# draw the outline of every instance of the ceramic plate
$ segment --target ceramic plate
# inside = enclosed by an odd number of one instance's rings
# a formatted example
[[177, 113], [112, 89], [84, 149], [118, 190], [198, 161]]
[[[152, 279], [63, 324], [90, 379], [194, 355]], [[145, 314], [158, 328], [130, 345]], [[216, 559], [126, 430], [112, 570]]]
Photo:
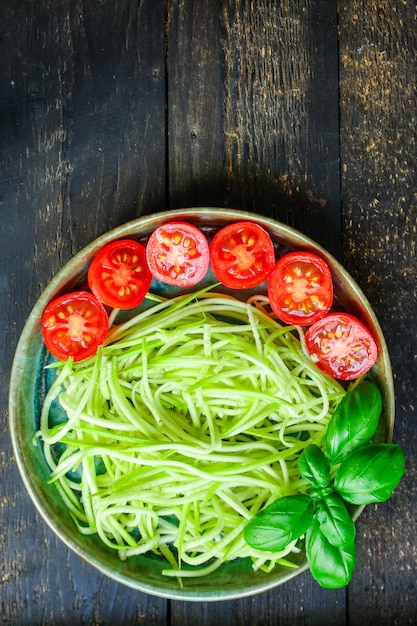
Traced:
[[[147, 593], [172, 599], [199, 601], [230, 600], [261, 592], [281, 584], [305, 570], [307, 566], [304, 552], [295, 557], [299, 567], [292, 569], [277, 566], [271, 573], [252, 572], [251, 563], [244, 559], [238, 559], [223, 565], [212, 574], [203, 578], [185, 579], [183, 589], [179, 587], [176, 579], [163, 576], [160, 572], [165, 565], [155, 556], [138, 556], [122, 561], [95, 536], [84, 536], [79, 533], [54, 486], [48, 483], [49, 469], [44, 458], [41, 445], [33, 445], [34, 434], [39, 425], [39, 416], [47, 382], [44, 370], [45, 352], [40, 329], [40, 320], [46, 304], [57, 295], [82, 287], [85, 283], [88, 266], [94, 256], [103, 245], [115, 239], [131, 237], [143, 242], [159, 224], [176, 219], [188, 221], [200, 227], [209, 238], [221, 227], [235, 221], [246, 219], [254, 220], [269, 231], [278, 253], [299, 249], [317, 252], [326, 259], [332, 270], [337, 308], [355, 314], [371, 331], [377, 342], [379, 353], [378, 359], [370, 374], [382, 391], [384, 408], [377, 437], [378, 441], [391, 441], [394, 421], [394, 399], [392, 373], [387, 349], [379, 323], [365, 296], [346, 270], [324, 249], [297, 231], [273, 220], [241, 211], [210, 208], [197, 208], [163, 212], [140, 218], [119, 227], [101, 236], [72, 258], [57, 274], [42, 294], [29, 316], [17, 347], [11, 375], [9, 411], [11, 434], [15, 455], [23, 481], [36, 507], [46, 522], [67, 546], [103, 573], [125, 585]], [[154, 282], [151, 289], [165, 296], [177, 295], [178, 290]], [[204, 283], [216, 282], [209, 271]]]

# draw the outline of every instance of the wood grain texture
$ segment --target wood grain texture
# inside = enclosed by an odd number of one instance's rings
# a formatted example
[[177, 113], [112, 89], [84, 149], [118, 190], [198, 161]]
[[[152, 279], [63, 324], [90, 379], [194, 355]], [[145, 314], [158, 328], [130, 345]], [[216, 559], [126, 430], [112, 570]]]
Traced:
[[7, 384], [0, 389], [0, 552], [0, 623], [6, 626], [128, 625], [283, 626], [360, 626], [417, 624], [416, 555], [416, 435], [415, 423], [417, 359], [416, 326], [417, 263], [416, 126], [417, 24], [415, 3], [410, 0], [338, 0], [186, 0], [18, 0], [0, 0], [0, 283], [5, 309], [1, 319], [0, 376], [7, 382], [16, 344], [29, 310], [48, 281], [71, 256], [100, 233], [139, 215], [168, 207], [204, 205], [230, 206], [277, 218], [305, 232], [342, 259], [369, 298], [381, 322], [392, 356], [397, 398], [397, 418], [394, 437], [406, 450], [407, 474], [394, 496], [387, 504], [369, 506], [358, 520], [358, 562], [350, 588], [336, 591], [320, 589], [307, 572], [276, 590], [241, 600], [214, 603], [170, 602], [134, 591], [104, 577], [67, 550], [37, 514], [18, 475], [7, 430]]
[[171, 206], [213, 205], [234, 207], [269, 215], [303, 230], [340, 257], [338, 102], [337, 14], [333, 3], [327, 1], [243, 2], [207, 0], [193, 5], [183, 1], [169, 4], [168, 38], [169, 184]]
[[[128, 0], [92, 2], [43, 0], [38, 2], [1, 3], [2, 86], [0, 105], [1, 168], [0, 189], [1, 215], [0, 282], [6, 306], [2, 321], [2, 355], [0, 370], [3, 382], [8, 380], [15, 345], [28, 313], [47, 282], [76, 251], [113, 226], [165, 205], [165, 80], [164, 3], [153, 0], [138, 2]], [[40, 519], [26, 493], [16, 467], [7, 433], [7, 386], [1, 386], [1, 447], [0, 550], [2, 555], [0, 623], [17, 625], [141, 623], [166, 624], [167, 603], [130, 590], [104, 577], [69, 552]]]
[[169, 206], [173, 208], [196, 206], [225, 206], [225, 188], [222, 122], [223, 110], [222, 73], [223, 72], [220, 25], [220, 0], [202, 0], [197, 3], [180, 0], [168, 4], [167, 25], [167, 58], [168, 152]]
[[337, 17], [334, 3], [317, 1], [268, 2], [254, 3], [248, 0], [243, 2], [224, 2], [223, 19], [225, 50], [225, 164], [228, 177], [229, 203], [262, 213], [266, 212], [310, 235], [336, 255], [340, 256], [338, 110], [337, 91]]
[[326, 624], [341, 626], [346, 625], [346, 608], [343, 594], [335, 593], [329, 590], [322, 590], [316, 586], [312, 586], [308, 573], [297, 578], [296, 584], [288, 583], [281, 588], [255, 596], [230, 602], [208, 603], [173, 603], [172, 610], [172, 626], [179, 626], [185, 625], [190, 626], [198, 625], [211, 626], [229, 625], [234, 626], [300, 626], [306, 624], [310, 626], [322, 626]]
[[394, 439], [403, 445], [406, 452], [407, 472], [397, 491], [388, 503], [367, 508], [358, 523], [358, 561], [349, 596], [349, 623], [408, 624], [417, 623], [417, 612], [415, 578], [410, 576], [417, 562], [416, 537], [417, 528], [415, 514], [417, 502], [416, 477], [416, 401], [417, 357], [416, 325], [417, 263], [416, 254], [417, 226], [416, 129], [417, 15], [415, 2], [394, 3], [378, 0], [364, 4], [354, 1], [340, 2], [340, 42], [341, 76], [340, 84], [343, 230], [343, 256], [345, 265], [365, 291], [379, 318], [388, 343], [395, 378], [396, 400], [396, 421]]

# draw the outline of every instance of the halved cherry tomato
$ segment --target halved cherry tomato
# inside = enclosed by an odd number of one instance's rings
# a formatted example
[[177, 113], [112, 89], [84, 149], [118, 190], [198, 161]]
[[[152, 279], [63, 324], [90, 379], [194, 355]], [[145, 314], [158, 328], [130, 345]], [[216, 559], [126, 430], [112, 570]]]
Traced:
[[91, 290], [96, 297], [107, 306], [124, 310], [132, 309], [142, 302], [151, 284], [152, 276], [147, 264], [145, 247], [137, 241], [126, 239], [111, 242], [102, 248], [93, 259], [88, 270], [88, 283]]
[[320, 369], [336, 379], [345, 380], [355, 379], [364, 374], [374, 365], [377, 357], [377, 346], [370, 332], [356, 317], [343, 313], [331, 313], [308, 328], [305, 334], [306, 347], [312, 359]]
[[43, 338], [46, 346], [53, 356], [61, 360], [67, 360], [70, 356], [75, 361], [80, 361], [92, 356], [105, 339], [108, 329], [108, 316], [102, 304], [91, 293], [83, 291], [66, 294], [50, 302], [43, 313], [41, 324]]
[[311, 325], [326, 315], [331, 307], [333, 299], [333, 285], [331, 272], [326, 262], [320, 257], [315, 254], [304, 251], [286, 253], [276, 264], [268, 281], [268, 294], [272, 310], [279, 319], [287, 324], [306, 325]]
[[161, 282], [170, 285], [185, 287], [194, 285], [201, 281], [207, 273], [209, 262], [209, 249], [207, 239], [201, 230], [192, 224], [183, 222], [171, 222], [159, 226], [150, 236], [146, 248], [147, 262], [154, 277]]
[[247, 221], [242, 221], [227, 225], [216, 233], [210, 245], [210, 258], [213, 271], [218, 280], [226, 286], [233, 289], [242, 289], [249, 288], [259, 285], [269, 277], [275, 262], [274, 247], [270, 236], [267, 231], [255, 222]]

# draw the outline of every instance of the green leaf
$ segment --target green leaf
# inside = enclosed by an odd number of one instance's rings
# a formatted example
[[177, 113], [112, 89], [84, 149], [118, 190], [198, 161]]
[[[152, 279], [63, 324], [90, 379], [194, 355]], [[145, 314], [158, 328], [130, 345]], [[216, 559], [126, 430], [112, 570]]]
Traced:
[[321, 449], [315, 444], [310, 444], [305, 448], [298, 461], [298, 465], [301, 476], [311, 484], [314, 488], [319, 490], [328, 487], [330, 483], [330, 469], [328, 461]]
[[247, 543], [254, 548], [266, 551], [278, 552], [286, 548], [288, 544], [305, 534], [313, 519], [313, 503], [310, 497], [304, 494], [296, 494], [280, 498], [254, 516], [248, 523], [244, 529], [244, 537]]
[[322, 532], [330, 543], [335, 546], [340, 546], [352, 543], [355, 539], [356, 532], [355, 525], [342, 499], [336, 494], [332, 494], [327, 496], [316, 504], [316, 517]]
[[385, 444], [370, 444], [353, 451], [341, 465], [336, 474], [334, 482], [334, 488], [345, 501], [353, 504], [364, 505], [376, 502], [383, 502], [387, 500], [399, 483], [405, 471], [405, 462], [404, 453], [400, 445], [387, 443]]
[[315, 518], [306, 535], [306, 552], [311, 574], [320, 586], [332, 589], [341, 588], [345, 586], [350, 582], [356, 562], [356, 547], [354, 542], [341, 546], [335, 546], [331, 544], [321, 530], [318, 520]]
[[341, 463], [354, 449], [369, 442], [376, 432], [382, 409], [382, 397], [379, 388], [369, 381], [363, 380], [345, 395], [336, 409], [329, 423], [326, 434], [326, 448], [329, 461], [334, 465]]

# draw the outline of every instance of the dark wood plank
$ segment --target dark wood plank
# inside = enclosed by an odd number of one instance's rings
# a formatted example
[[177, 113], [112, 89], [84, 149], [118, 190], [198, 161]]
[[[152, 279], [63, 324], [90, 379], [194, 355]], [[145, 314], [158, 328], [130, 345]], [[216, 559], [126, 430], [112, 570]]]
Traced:
[[265, 1], [257, 3], [254, 11], [251, 2], [225, 3], [223, 13], [225, 64], [225, 164], [228, 175], [229, 203], [260, 213], [266, 213], [301, 230], [318, 241], [336, 256], [340, 255], [338, 112], [336, 6], [326, 0], [298, 0], [277, 3]]
[[239, 3], [207, 0], [196, 5], [183, 1], [170, 5], [168, 26], [169, 134], [169, 200], [171, 207], [212, 205], [234, 207], [269, 215], [304, 231], [336, 255], [340, 256], [338, 108], [336, 7], [327, 0], [301, 0], [276, 3], [265, 0], [256, 4], [256, 11], [249, 0]]
[[343, 256], [345, 264], [365, 291], [379, 318], [389, 347], [395, 379], [396, 399], [396, 419], [394, 440], [404, 445], [407, 461], [407, 472], [393, 498], [384, 504], [368, 507], [358, 522], [358, 561], [349, 596], [349, 624], [377, 623], [381, 625], [414, 624], [417, 619], [417, 599], [415, 583], [415, 567], [417, 562], [415, 513], [417, 501], [415, 461], [417, 454], [416, 411], [417, 348], [415, 328], [417, 323], [416, 302], [417, 287], [416, 262], [417, 222], [416, 165], [417, 152], [416, 113], [417, 92], [416, 85], [417, 60], [416, 4], [410, 1], [392, 3], [387, 0], [366, 3], [352, 0], [340, 2], [341, 106], [341, 125], [343, 228]]
[[[169, 202], [172, 207], [207, 205], [236, 207], [277, 218], [302, 230], [340, 256], [339, 165], [337, 76], [338, 72], [336, 10], [333, 2], [286, 1], [279, 3], [262, 0], [256, 3], [207, 1], [194, 4], [181, 0], [170, 5], [167, 38], [169, 152]], [[308, 573], [276, 590], [244, 600], [207, 604], [172, 602], [173, 624], [279, 624], [323, 624], [325, 620], [336, 625], [345, 625], [345, 590], [329, 592], [320, 589]]]
[[173, 626], [193, 626], [198, 623], [207, 626], [217, 626], [225, 624], [236, 626], [294, 626], [322, 626], [326, 624], [341, 626], [346, 624], [346, 608], [344, 600], [344, 594], [333, 590], [323, 590], [311, 582], [311, 575], [306, 572], [293, 581], [271, 591], [243, 599], [228, 602], [202, 603], [173, 603], [172, 612], [172, 620]]
[[223, 67], [221, 49], [220, 17], [222, 0], [205, 0], [195, 3], [184, 0], [168, 4], [167, 27], [168, 112], [168, 147], [169, 206], [173, 208], [195, 206], [224, 206], [225, 184], [223, 144]]
[[[41, 0], [37, 4], [25, 0], [15, 3], [1, 2], [1, 46], [2, 71], [0, 128], [1, 146], [0, 202], [1, 218], [0, 277], [3, 298], [1, 378], [7, 382], [14, 350], [23, 324], [41, 290], [66, 260], [92, 239], [115, 225], [165, 205], [165, 57], [163, 0], [83, 2]], [[7, 435], [7, 387], [0, 388], [2, 413], [1, 494], [1, 518], [0, 549], [2, 554], [1, 599], [1, 624], [124, 624], [141, 622], [145, 614], [147, 623], [166, 624], [167, 602], [134, 591], [104, 577], [67, 550], [40, 519], [26, 493], [16, 467]]]

